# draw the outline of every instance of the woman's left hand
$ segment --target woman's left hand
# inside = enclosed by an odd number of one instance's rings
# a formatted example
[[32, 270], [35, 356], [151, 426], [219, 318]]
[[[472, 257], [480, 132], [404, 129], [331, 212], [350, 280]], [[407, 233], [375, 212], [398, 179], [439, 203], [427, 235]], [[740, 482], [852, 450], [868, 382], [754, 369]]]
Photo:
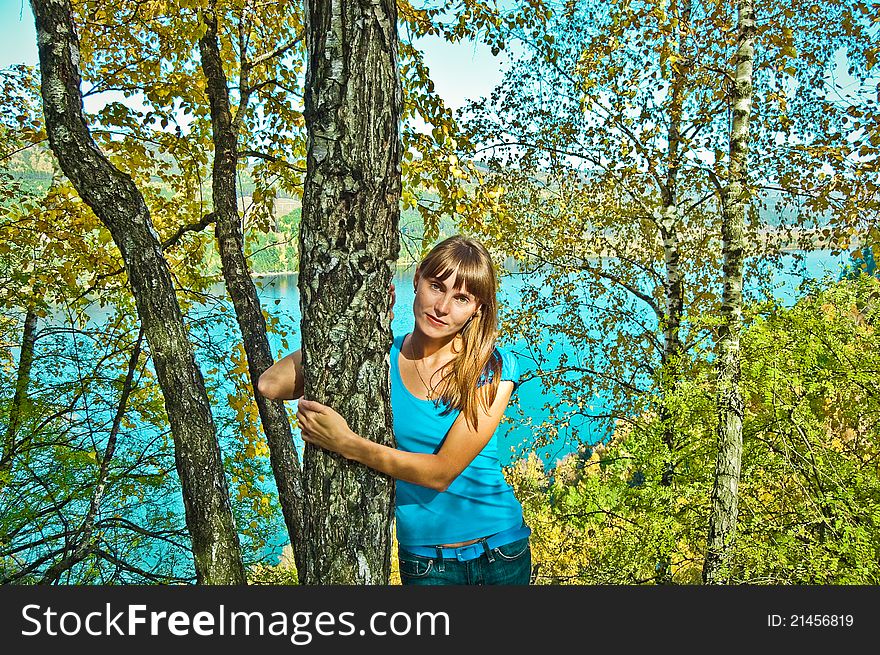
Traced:
[[297, 416], [304, 441], [311, 444], [340, 454], [347, 457], [347, 447], [351, 445], [356, 436], [351, 431], [346, 421], [338, 412], [327, 406], [312, 400], [300, 399], [298, 407]]

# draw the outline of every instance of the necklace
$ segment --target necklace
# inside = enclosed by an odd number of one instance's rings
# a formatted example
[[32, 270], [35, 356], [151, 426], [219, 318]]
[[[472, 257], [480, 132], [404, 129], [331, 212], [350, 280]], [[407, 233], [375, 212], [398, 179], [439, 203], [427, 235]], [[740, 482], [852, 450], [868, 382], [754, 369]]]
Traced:
[[427, 391], [428, 396], [427, 400], [434, 400], [434, 396], [436, 389], [436, 385], [432, 386], [426, 383], [419, 370], [418, 361], [419, 361], [415, 356], [411, 341], [411, 339], [409, 343], [411, 355], [414, 361], [414, 365], [418, 376]]

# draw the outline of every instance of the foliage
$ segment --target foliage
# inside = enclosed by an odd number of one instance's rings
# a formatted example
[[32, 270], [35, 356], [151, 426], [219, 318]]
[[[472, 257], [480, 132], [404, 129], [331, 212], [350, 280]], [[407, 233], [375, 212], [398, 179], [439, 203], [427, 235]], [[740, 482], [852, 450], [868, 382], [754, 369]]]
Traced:
[[[738, 534], [730, 571], [732, 583], [765, 584], [877, 584], [880, 579], [880, 479], [877, 462], [880, 455], [880, 400], [875, 388], [880, 362], [880, 282], [866, 274], [857, 279], [815, 286], [791, 308], [759, 304], [750, 308], [750, 326], [743, 335], [744, 447]], [[700, 372], [680, 388], [676, 404], [689, 427], [672, 485], [663, 486], [661, 428], [650, 414], [628, 424], [618, 423], [613, 439], [565, 459], [548, 472], [535, 460], [522, 462], [508, 472], [525, 507], [527, 521], [535, 528], [534, 547], [539, 584], [654, 584], [658, 553], [671, 552], [672, 583], [699, 584], [715, 453], [714, 376], [708, 360], [699, 367]]]
[[[192, 576], [187, 534], [182, 520], [179, 489], [167, 421], [155, 378], [140, 357], [112, 450], [108, 444], [124, 384], [125, 372], [137, 332], [128, 313], [102, 312], [91, 304], [80, 310], [55, 311], [40, 322], [27, 401], [23, 406], [21, 426], [15, 439], [8, 479], [3, 480], [2, 518], [0, 522], [0, 553], [4, 582], [39, 582], [50, 566], [66, 558], [85, 539], [89, 545], [89, 556], [65, 569], [59, 581], [68, 584], [101, 584], [179, 582]], [[1, 386], [14, 389], [16, 368], [4, 362]], [[99, 502], [89, 536], [87, 522], [92, 501]], [[7, 426], [9, 400], [4, 399], [0, 415]], [[106, 476], [99, 475], [103, 463], [109, 464]]]
[[[669, 556], [673, 582], [698, 582], [714, 456], [712, 341], [720, 292], [717, 187], [726, 163], [727, 79], [734, 33], [729, 2], [490, 2], [478, 0], [400, 1], [400, 70], [403, 82], [402, 259], [415, 259], [439, 237], [459, 230], [483, 238], [498, 258], [516, 262], [522, 302], [504, 311], [502, 333], [528, 364], [523, 384], [543, 386], [548, 419], [532, 423], [535, 438], [584, 443], [579, 454], [549, 469], [532, 458], [509, 470], [534, 531], [539, 583], [658, 582], [657, 558]], [[97, 489], [96, 473], [137, 333], [122, 263], [109, 235], [56, 170], [45, 146], [34, 70], [16, 66], [1, 72], [0, 153], [0, 386], [0, 429], [8, 425], [26, 314], [34, 310], [40, 320], [15, 464], [5, 484], [0, 524], [0, 577], [39, 582], [69, 525], [80, 526]], [[735, 582], [876, 583], [878, 579], [876, 382], [876, 285], [859, 278], [811, 292], [793, 308], [756, 306], [744, 343], [743, 387], [748, 398], [739, 536], [733, 574]], [[877, 7], [858, 0], [759, 6], [754, 130], [747, 282], [758, 287], [785, 247], [870, 248], [878, 243]], [[212, 147], [209, 109], [197, 51], [203, 0], [188, 3], [75, 1], [87, 102], [101, 147], [139, 185], [163, 242], [209, 214]], [[248, 0], [228, 0], [218, 8], [225, 71], [242, 127], [239, 193], [254, 200], [243, 216], [251, 271], [295, 270], [298, 212], [274, 216], [275, 197], [299, 197], [305, 168], [303, 15], [300, 3], [275, 4], [270, 22]], [[185, 232], [166, 252], [209, 388], [236, 515], [254, 583], [295, 583], [295, 572], [259, 566], [275, 552], [280, 515], [236, 326], [218, 272], [213, 235], [204, 229]], [[189, 580], [192, 576], [167, 425], [148, 350], [141, 355], [100, 506], [97, 540], [103, 550], [69, 569], [64, 581], [116, 583]], [[500, 88], [455, 116], [437, 93], [418, 43], [426, 36], [457, 43], [477, 39], [513, 60]], [[680, 435], [670, 464], [657, 411], [667, 298], [667, 253], [660, 213], [675, 187], [677, 250], [685, 282], [681, 383], [663, 403]], [[286, 318], [265, 308], [272, 334], [287, 348]], [[669, 126], [680, 120], [679, 151], [671, 153]], [[691, 7], [689, 31], [681, 37], [683, 8]], [[681, 83], [680, 117], [672, 96]]]
[[877, 584], [880, 576], [877, 566], [880, 543], [878, 528], [880, 480], [878, 474], [880, 399], [875, 390], [880, 351], [876, 330], [880, 316], [880, 282], [866, 275], [825, 288], [815, 288], [791, 310], [773, 313], [753, 326], [744, 345], [744, 381], [751, 416], [745, 424], [742, 492], [745, 503], [740, 515], [744, 543], [739, 549], [740, 569], [771, 581], [816, 583]]
[[401, 24], [400, 65], [404, 96], [402, 139], [404, 148], [402, 210], [417, 209], [424, 227], [419, 241], [405, 238], [403, 244], [411, 259], [420, 259], [440, 237], [444, 220], [454, 216], [458, 225], [465, 228], [468, 222], [493, 211], [497, 204], [496, 182], [486, 178], [483, 167], [462, 154], [472, 152], [473, 146], [441, 96], [435, 93], [429, 70], [418, 47], [418, 38], [439, 37], [453, 44], [478, 39], [488, 44], [495, 55], [506, 46], [501, 30], [515, 28], [537, 36], [545, 29], [544, 22], [549, 16], [545, 3], [539, 0], [511, 8], [495, 1], [469, 0], [397, 0], [399, 19]]
[[248, 584], [257, 585], [295, 585], [299, 584], [298, 576], [293, 558], [292, 550], [289, 544], [284, 549], [282, 556], [278, 564], [274, 565], [263, 563], [259, 563], [250, 568], [248, 572]]
[[298, 238], [299, 232], [300, 210], [296, 210], [278, 218], [277, 231], [271, 231], [265, 234], [258, 234], [249, 244], [249, 265], [253, 273], [272, 273], [297, 271], [299, 266], [298, 253]]

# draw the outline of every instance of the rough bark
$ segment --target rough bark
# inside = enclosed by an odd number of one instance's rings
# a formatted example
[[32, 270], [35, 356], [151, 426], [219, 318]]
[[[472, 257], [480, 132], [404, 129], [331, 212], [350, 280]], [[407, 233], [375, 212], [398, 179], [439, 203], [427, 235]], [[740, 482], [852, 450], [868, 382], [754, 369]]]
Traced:
[[197, 365], [159, 239], [143, 198], [130, 177], [114, 167], [102, 154], [92, 138], [84, 118], [78, 66], [79, 48], [68, 0], [31, 0], [35, 18], [41, 73], [41, 91], [49, 143], [63, 171], [85, 201], [107, 228], [120, 250], [163, 395], [175, 446], [175, 461], [182, 488], [187, 527], [191, 536], [197, 581], [201, 584], [243, 584], [245, 576], [214, 424], [201, 370]]
[[725, 583], [729, 577], [728, 563], [735, 543], [742, 447], [743, 400], [739, 386], [741, 366], [740, 355], [744, 245], [743, 235], [747, 197], [746, 179], [750, 120], [753, 91], [752, 83], [755, 24], [753, 0], [738, 0], [738, 45], [732, 94], [732, 117], [730, 129], [729, 168], [726, 186], [721, 193], [722, 207], [723, 270], [724, 281], [721, 314], [722, 323], [719, 329], [717, 371], [718, 388], [717, 397], [719, 450], [717, 457], [711, 503], [706, 554], [703, 571], [703, 582], [709, 584]]
[[[684, 0], [679, 8], [677, 4], [673, 8], [679, 12], [677, 57], [672, 78], [667, 140], [668, 144], [666, 176], [661, 191], [662, 204], [658, 224], [663, 244], [665, 271], [664, 287], [665, 307], [663, 318], [663, 339], [661, 392], [665, 398], [674, 395], [680, 374], [682, 345], [680, 334], [684, 303], [684, 291], [683, 274], [680, 267], [680, 211], [678, 203], [678, 176], [681, 164], [681, 127], [684, 101], [688, 82], [688, 71], [691, 65], [691, 55], [688, 42], [690, 26], [691, 0]], [[660, 415], [665, 424], [663, 438], [670, 451], [674, 451], [676, 445], [675, 430], [671, 423], [671, 416], [665, 406]], [[671, 478], [664, 477], [663, 484], [671, 484]], [[671, 476], [672, 463], [669, 468]]]
[[[214, 152], [212, 179], [213, 212], [216, 218], [215, 232], [225, 284], [233, 304], [243, 341], [252, 387], [256, 391], [259, 376], [274, 363], [267, 335], [267, 326], [245, 256], [243, 234], [237, 205], [236, 178], [238, 155], [238, 141], [242, 114], [249, 102], [248, 80], [249, 64], [243, 47], [241, 68], [240, 99], [236, 117], [232, 113], [227, 79], [222, 66], [218, 38], [218, 26], [215, 2], [202, 15], [207, 32], [199, 42], [201, 66], [206, 78], [212, 121]], [[298, 570], [304, 568], [302, 543], [303, 492], [299, 457], [293, 445], [292, 431], [283, 402], [266, 398], [258, 393], [254, 393], [263, 429], [269, 447], [271, 464], [282, 510]]]
[[[393, 446], [388, 359], [392, 337], [387, 316], [392, 267], [399, 253], [400, 133], [401, 90], [397, 70], [396, 6], [393, 0], [379, 0], [369, 3], [352, 0], [306, 0], [308, 63], [304, 114], [308, 131], [307, 169], [300, 236], [300, 288], [305, 396], [335, 408], [362, 437]], [[304, 456], [304, 479], [309, 501], [305, 523], [308, 566], [301, 580], [306, 584], [387, 584], [390, 576], [390, 550], [393, 509], [393, 482], [390, 478], [307, 445]]]
[[17, 446], [18, 431], [21, 424], [23, 408], [26, 402], [35, 347], [37, 315], [32, 305], [27, 309], [23, 327], [18, 366], [16, 376], [15, 391], [9, 413], [9, 417], [0, 455], [0, 490], [4, 487], [11, 475]]

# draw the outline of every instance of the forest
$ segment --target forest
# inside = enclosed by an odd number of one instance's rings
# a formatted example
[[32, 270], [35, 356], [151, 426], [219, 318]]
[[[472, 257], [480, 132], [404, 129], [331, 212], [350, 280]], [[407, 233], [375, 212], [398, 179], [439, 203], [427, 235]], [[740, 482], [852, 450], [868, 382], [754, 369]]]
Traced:
[[[518, 286], [516, 300], [501, 307], [499, 342], [512, 345], [523, 366], [521, 389], [550, 399], [536, 418], [515, 404], [504, 421], [528, 428], [531, 439], [504, 470], [531, 524], [534, 585], [880, 585], [880, 279], [874, 262], [880, 254], [880, 4], [873, 0], [524, 0], [382, 0], [373, 4], [231, 0], [31, 0], [41, 63], [0, 68], [0, 583], [17, 585], [232, 584], [398, 584], [390, 480], [317, 449], [297, 447], [295, 409], [254, 392], [261, 372], [300, 343], [315, 355], [306, 389], [322, 394], [371, 440], [392, 443], [387, 377], [389, 282], [441, 238], [457, 232], [479, 238]], [[497, 87], [454, 111], [435, 86], [423, 47], [431, 39], [467, 48], [479, 43], [505, 63]], [[301, 323], [265, 299], [264, 278], [297, 273]], [[839, 273], [807, 280], [779, 299], [774, 272], [796, 275], [814, 255], [845, 262]], [[554, 462], [537, 450], [562, 438], [575, 447]]]

